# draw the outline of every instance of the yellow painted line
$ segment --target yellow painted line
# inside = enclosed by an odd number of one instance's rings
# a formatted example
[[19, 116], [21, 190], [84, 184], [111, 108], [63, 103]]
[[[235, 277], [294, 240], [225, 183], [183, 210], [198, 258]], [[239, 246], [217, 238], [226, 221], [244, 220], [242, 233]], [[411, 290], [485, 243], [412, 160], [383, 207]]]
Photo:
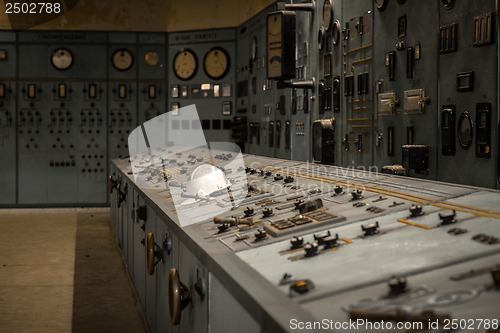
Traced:
[[466, 209], [470, 209], [479, 211], [484, 212], [490, 214], [496, 215], [500, 215], [500, 212], [484, 209], [483, 209], [476, 207], [459, 204], [453, 203], [446, 201], [440, 201], [439, 203], [462, 208]]
[[353, 65], [364, 62], [370, 61], [373, 59], [371, 57], [367, 58], [358, 60], [352, 62], [352, 66]]
[[348, 244], [352, 243], [353, 241], [350, 239], [346, 238], [342, 238], [340, 239]]
[[478, 211], [480, 209], [474, 210], [474, 208], [469, 209], [465, 209], [451, 206], [448, 206], [440, 204], [432, 204], [432, 206], [438, 207], [440, 208], [458, 211], [478, 216], [491, 218], [496, 219], [500, 219], [500, 216], [497, 216], [493, 214], [490, 214]]
[[398, 222], [404, 223], [409, 225], [419, 227], [425, 229], [432, 229], [432, 227], [425, 225], [417, 223], [404, 219], [400, 218], [399, 220], [398, 218]]

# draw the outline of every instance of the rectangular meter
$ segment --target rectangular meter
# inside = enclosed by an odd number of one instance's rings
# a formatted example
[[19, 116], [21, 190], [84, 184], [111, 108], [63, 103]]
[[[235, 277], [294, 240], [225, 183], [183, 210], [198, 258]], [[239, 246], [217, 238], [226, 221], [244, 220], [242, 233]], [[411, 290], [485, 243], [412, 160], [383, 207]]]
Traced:
[[266, 48], [267, 58], [267, 79], [286, 80], [295, 78], [295, 55], [296, 43], [295, 39], [296, 21], [296, 14], [292, 11], [278, 11], [267, 14], [266, 36], [267, 36]]

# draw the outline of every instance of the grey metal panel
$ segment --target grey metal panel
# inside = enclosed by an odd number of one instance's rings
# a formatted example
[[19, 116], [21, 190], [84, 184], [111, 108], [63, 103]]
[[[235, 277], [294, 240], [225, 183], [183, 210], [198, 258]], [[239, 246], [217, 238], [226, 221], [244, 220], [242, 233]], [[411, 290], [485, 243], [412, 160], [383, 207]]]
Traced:
[[[1, 43], [0, 48], [7, 51], [7, 59], [0, 62], [0, 71], [2, 74], [0, 80], [0, 88], [3, 90], [0, 99], [0, 154], [2, 157], [0, 160], [0, 168], [2, 171], [2, 176], [0, 179], [0, 187], [4, 189], [0, 194], [0, 204], [11, 205], [16, 203], [17, 197], [17, 188], [16, 184], [17, 172], [16, 145], [16, 135], [17, 119], [16, 115], [17, 105], [17, 93], [16, 70], [17, 59], [16, 48], [14, 44], [5, 44]], [[11, 37], [15, 37], [15, 34], [5, 34], [3, 39], [7, 40]]]
[[79, 44], [86, 43], [84, 44], [97, 43], [106, 43], [107, 39], [107, 34], [81, 31], [81, 32], [48, 31], [47, 31], [19, 31], [18, 34], [18, 41], [21, 43], [66, 43], [64, 44], [71, 43]]
[[[141, 229], [145, 226], [146, 222], [140, 220], [139, 223], [134, 223], [133, 262], [133, 275], [132, 277], [141, 306], [144, 312], [146, 309], [146, 276], [147, 272], [146, 261], [146, 231]], [[135, 207], [145, 205], [144, 199], [136, 192], [134, 192], [134, 198], [137, 206]]]
[[16, 32], [10, 31], [4, 31], [0, 32], [0, 42], [15, 42], [17, 38], [17, 36]]
[[[209, 273], [209, 293], [210, 297], [209, 302], [209, 332], [217, 333], [218, 332], [229, 332], [252, 333], [260, 332], [260, 325], [241, 305], [236, 298], [231, 295], [225, 288], [223, 284], [211, 273]], [[236, 320], [230, 320], [233, 318], [239, 318]]]
[[135, 44], [137, 41], [137, 35], [136, 33], [126, 32], [113, 32], [108, 34], [108, 42], [112, 44]]
[[[493, 44], [475, 47], [473, 45], [474, 17], [491, 12], [496, 13], [495, 1], [482, 0], [471, 2], [456, 2], [451, 10], [447, 10], [440, 4], [440, 13], [439, 27], [454, 23], [458, 23], [457, 36], [457, 52], [448, 53], [439, 55], [439, 87], [440, 91], [439, 112], [444, 105], [456, 105], [456, 122], [464, 111], [470, 112], [474, 126], [473, 140], [470, 149], [464, 150], [456, 141], [456, 156], [443, 156], [439, 150], [439, 176], [440, 180], [493, 188], [497, 187], [498, 133], [498, 108], [497, 104], [498, 86], [498, 48], [494, 46], [498, 41], [498, 35]], [[477, 133], [476, 110], [476, 103], [487, 102], [492, 102], [491, 119], [491, 128], [492, 156], [488, 158], [477, 158], [475, 141]], [[466, 71], [474, 71], [474, 91], [457, 92], [456, 82], [457, 74]], [[439, 118], [438, 125], [442, 122]]]
[[[153, 275], [146, 274], [146, 280], [145, 278], [146, 288], [146, 293], [145, 312], [149, 327], [154, 330], [156, 328], [157, 306], [157, 277]], [[152, 232], [155, 237], [155, 242], [161, 244], [159, 243], [161, 235], [156, 234], [157, 228], [157, 217], [155, 212], [151, 206], [148, 201], [147, 208], [146, 235]]]

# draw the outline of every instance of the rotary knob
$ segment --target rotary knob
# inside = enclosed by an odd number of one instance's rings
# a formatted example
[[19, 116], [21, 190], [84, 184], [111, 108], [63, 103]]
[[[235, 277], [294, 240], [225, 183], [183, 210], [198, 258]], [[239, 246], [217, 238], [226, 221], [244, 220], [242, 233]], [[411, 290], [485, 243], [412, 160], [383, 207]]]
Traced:
[[411, 215], [410, 217], [417, 217], [425, 214], [424, 213], [422, 210], [422, 206], [420, 205], [412, 205], [410, 209]]
[[250, 167], [246, 167], [245, 170], [246, 173], [249, 173], [251, 168]]
[[452, 224], [457, 222], [456, 218], [455, 220], [456, 212], [454, 211], [450, 212], [452, 213], [439, 214], [439, 218], [441, 219], [441, 225], [447, 225]]
[[407, 279], [404, 277], [399, 277], [393, 276], [389, 281], [388, 283], [391, 290], [391, 293], [395, 293], [398, 294], [403, 292], [406, 291], [407, 283]]
[[263, 216], [265, 217], [269, 217], [273, 215], [273, 209], [269, 208], [264, 208], [262, 212], [263, 212]]
[[302, 237], [294, 237], [290, 240], [291, 244], [291, 248], [292, 250], [297, 249], [302, 247], [304, 241]]
[[316, 242], [312, 242], [314, 243], [308, 243], [305, 245], [304, 246], [305, 253], [305, 257], [312, 257], [318, 254], [318, 243]]
[[379, 225], [377, 220], [375, 223], [369, 224], [365, 226], [362, 225], [361, 228], [364, 233], [365, 236], [370, 236], [375, 234], [378, 233]]
[[256, 241], [260, 241], [266, 239], [267, 237], [267, 233], [264, 229], [260, 229], [256, 231], [254, 235], [255, 235]]
[[287, 176], [284, 178], [284, 182], [287, 183], [292, 183], [294, 180], [295, 179], [291, 176]]
[[252, 167], [249, 171], [250, 174], [256, 174], [257, 172], [257, 170], [253, 168]]
[[283, 180], [283, 176], [279, 173], [276, 173], [274, 177], [274, 180], [278, 181], [279, 180]]

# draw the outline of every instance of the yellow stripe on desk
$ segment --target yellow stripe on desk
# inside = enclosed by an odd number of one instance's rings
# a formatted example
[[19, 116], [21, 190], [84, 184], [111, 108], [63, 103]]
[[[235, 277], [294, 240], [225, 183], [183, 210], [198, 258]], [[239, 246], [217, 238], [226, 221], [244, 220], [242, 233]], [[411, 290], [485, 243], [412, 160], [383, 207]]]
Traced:
[[404, 223], [409, 225], [419, 227], [425, 229], [432, 229], [432, 227], [427, 225], [420, 224], [415, 222], [400, 218], [399, 220], [398, 218], [398, 222]]

